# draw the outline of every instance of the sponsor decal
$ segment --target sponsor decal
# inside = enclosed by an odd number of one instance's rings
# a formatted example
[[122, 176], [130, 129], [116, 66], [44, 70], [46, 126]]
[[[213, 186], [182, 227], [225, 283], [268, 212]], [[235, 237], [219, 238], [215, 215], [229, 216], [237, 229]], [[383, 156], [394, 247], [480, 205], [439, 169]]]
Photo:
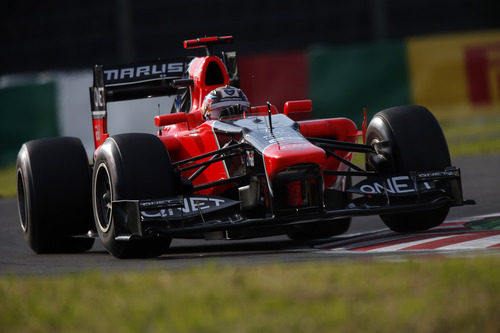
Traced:
[[140, 213], [142, 218], [165, 218], [172, 220], [186, 218], [208, 213], [230, 207], [238, 204], [240, 202], [220, 197], [196, 196], [192, 197], [185, 197], [180, 200], [169, 200], [147, 201], [142, 201], [140, 204], [141, 211]]
[[100, 142], [101, 140], [101, 123], [99, 122], [95, 122], [94, 127], [95, 138], [96, 142]]
[[488, 105], [493, 103], [499, 99], [500, 95], [500, 41], [493, 43], [489, 43], [465, 47], [465, 59], [468, 93], [470, 102], [475, 105]]
[[178, 76], [184, 71], [184, 62], [173, 62], [171, 63], [161, 63], [146, 65], [135, 66], [120, 68], [112, 68], [104, 70], [104, 80], [109, 83], [116, 81], [131, 81], [143, 79], [156, 78], [164, 78], [169, 77], [169, 74], [179, 74], [175, 76]]
[[93, 92], [93, 103], [94, 103], [93, 107], [93, 111], [101, 110], [105, 110], [105, 97], [104, 88], [102, 87], [94, 87], [92, 88]]
[[250, 150], [246, 150], [246, 166], [249, 167], [254, 167], [255, 165], [255, 160], [254, 151]]
[[310, 147], [312, 145], [306, 142], [302, 143], [295, 142], [280, 144], [278, 141], [278, 150], [287, 151], [299, 151], [304, 150]]
[[450, 170], [440, 171], [421, 172], [417, 173], [417, 177], [420, 178], [429, 178], [454, 177], [458, 177], [459, 175], [459, 170], [456, 168], [451, 168]]
[[222, 95], [223, 99], [225, 97], [231, 97], [235, 95], [236, 91], [235, 89], [223, 89], [223, 97]]
[[175, 99], [175, 107], [177, 111], [179, 111], [182, 105], [182, 97], [181, 95], [177, 95]]
[[474, 112], [498, 112], [500, 104], [500, 30], [492, 30], [490, 31], [474, 32], [410, 38], [407, 45], [408, 55], [408, 64], [411, 82], [411, 91], [412, 99], [411, 104], [424, 105], [440, 118], [454, 117]]
[[419, 182], [415, 183], [409, 176], [396, 176], [384, 178], [380, 177], [370, 178], [360, 183], [348, 190], [350, 192], [371, 195], [385, 194], [392, 195], [404, 195], [433, 189], [433, 183], [425, 182]]

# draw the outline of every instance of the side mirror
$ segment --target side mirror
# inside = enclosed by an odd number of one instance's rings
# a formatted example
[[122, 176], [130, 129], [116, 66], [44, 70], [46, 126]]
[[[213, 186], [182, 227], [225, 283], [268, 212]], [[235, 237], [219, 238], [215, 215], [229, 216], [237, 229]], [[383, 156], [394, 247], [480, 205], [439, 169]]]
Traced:
[[307, 120], [311, 118], [312, 112], [312, 100], [299, 100], [297, 101], [289, 101], [285, 103], [284, 108], [283, 114], [295, 121]]
[[188, 118], [186, 113], [182, 112], [180, 113], [174, 113], [156, 116], [154, 118], [155, 125], [158, 127], [171, 125], [183, 122], [187, 122]]

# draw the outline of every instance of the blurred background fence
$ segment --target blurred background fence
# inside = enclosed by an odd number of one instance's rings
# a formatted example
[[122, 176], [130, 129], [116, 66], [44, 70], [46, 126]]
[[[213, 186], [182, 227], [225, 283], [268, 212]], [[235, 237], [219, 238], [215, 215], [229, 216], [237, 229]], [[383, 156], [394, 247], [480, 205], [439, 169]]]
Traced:
[[[500, 1], [491, 0], [398, 1], [394, 0], [324, 1], [254, 1], [240, 2], [189, 0], [155, 1], [151, 0], [71, 1], [54, 0], [49, 2], [8, 0], [1, 3], [0, 38], [0, 111], [0, 164], [12, 163], [22, 142], [43, 136], [70, 135], [82, 138], [90, 155], [93, 149], [88, 94], [92, 65], [150, 60], [159, 57], [181, 56], [193, 53], [182, 49], [182, 40], [208, 35], [233, 35], [236, 43], [230, 48], [239, 51], [241, 85], [253, 104], [261, 104], [269, 100], [280, 108], [286, 100], [312, 98], [315, 117], [347, 116], [360, 125], [363, 107], [367, 107], [370, 115], [381, 109], [402, 104], [426, 104], [441, 120], [472, 114], [500, 113]], [[110, 132], [115, 133], [134, 127], [141, 131], [154, 132], [152, 114], [169, 112], [168, 98], [139, 104], [131, 103], [113, 106], [110, 110]]]

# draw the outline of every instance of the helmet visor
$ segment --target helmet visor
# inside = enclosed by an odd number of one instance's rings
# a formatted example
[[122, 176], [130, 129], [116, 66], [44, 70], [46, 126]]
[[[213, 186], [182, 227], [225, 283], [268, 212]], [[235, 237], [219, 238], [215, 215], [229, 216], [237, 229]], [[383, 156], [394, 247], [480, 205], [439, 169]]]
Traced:
[[249, 102], [243, 101], [237, 101], [239, 102], [231, 101], [219, 103], [215, 105], [211, 105], [209, 112], [211, 119], [223, 119], [239, 117], [245, 113], [249, 111]]

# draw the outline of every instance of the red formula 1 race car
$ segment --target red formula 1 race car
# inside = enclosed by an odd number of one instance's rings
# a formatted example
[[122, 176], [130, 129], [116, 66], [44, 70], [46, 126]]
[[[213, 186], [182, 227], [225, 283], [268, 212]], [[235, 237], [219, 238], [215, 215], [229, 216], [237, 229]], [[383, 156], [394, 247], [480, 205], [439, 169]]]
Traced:
[[[400, 106], [381, 111], [360, 132], [351, 120], [344, 118], [311, 120], [312, 102], [308, 100], [288, 101], [280, 114], [274, 105], [251, 106], [244, 93], [238, 88], [238, 72], [235, 52], [222, 53], [222, 57], [211, 55], [212, 45], [231, 43], [232, 37], [211, 37], [185, 41], [184, 48], [207, 48], [207, 56], [176, 59], [121, 66], [94, 66], [94, 82], [90, 92], [95, 145], [94, 164], [90, 165], [80, 139], [67, 137], [42, 139], [25, 143], [19, 152], [17, 164], [18, 199], [21, 225], [28, 243], [35, 252], [73, 252], [89, 250], [97, 236], [112, 255], [120, 258], [157, 256], [167, 251], [172, 238], [238, 239], [283, 234], [293, 239], [310, 239], [330, 237], [347, 231], [352, 216], [378, 214], [390, 229], [399, 232], [413, 232], [438, 226], [445, 218], [450, 207], [464, 205], [459, 168], [452, 167], [446, 141], [438, 122], [426, 108], [419, 106]], [[176, 96], [171, 113], [155, 117], [158, 135], [138, 133], [109, 135], [107, 131], [107, 103], [152, 96]], [[354, 152], [366, 155], [366, 168], [362, 169], [351, 161]], [[359, 135], [363, 137], [363, 144], [357, 143]], [[352, 185], [353, 176], [361, 181]]]

